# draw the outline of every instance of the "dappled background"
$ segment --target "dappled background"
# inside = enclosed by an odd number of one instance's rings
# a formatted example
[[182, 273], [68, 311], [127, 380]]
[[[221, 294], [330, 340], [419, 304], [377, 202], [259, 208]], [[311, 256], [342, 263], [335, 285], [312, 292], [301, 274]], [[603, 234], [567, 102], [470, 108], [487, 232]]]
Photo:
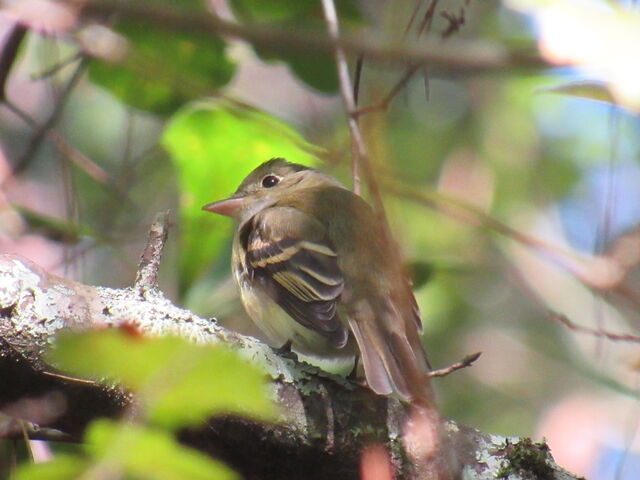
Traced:
[[[631, 2], [620, 2], [625, 11], [611, 10], [606, 2], [583, 2], [557, 1], [555, 11], [543, 1], [339, 1], [341, 29], [358, 45], [387, 50], [386, 61], [366, 54], [356, 75], [357, 47], [349, 46], [351, 75], [358, 80], [358, 116], [392, 229], [412, 274], [425, 328], [424, 340], [432, 365], [442, 367], [478, 350], [483, 355], [473, 367], [435, 381], [444, 416], [491, 433], [547, 439], [558, 464], [591, 479], [631, 479], [640, 468], [639, 339], [640, 288], [636, 268], [640, 255], [640, 172], [637, 110], [640, 103], [637, 55], [639, 17]], [[229, 271], [232, 221], [200, 211], [202, 204], [228, 196], [252, 168], [275, 155], [317, 167], [351, 185], [351, 144], [331, 53], [306, 41], [326, 37], [319, 2], [215, 0], [207, 8], [219, 16], [208, 25], [203, 2], [128, 2], [119, 12], [114, 3], [90, 2], [83, 11], [52, 1], [7, 2], [0, 19], [4, 40], [0, 124], [0, 253], [20, 253], [55, 273], [98, 285], [121, 287], [131, 284], [149, 223], [155, 212], [171, 208], [173, 225], [162, 273], [162, 287], [176, 303], [242, 332], [259, 335], [242, 310]], [[442, 58], [420, 64], [401, 49], [424, 39]], [[221, 28], [236, 21], [244, 26], [242, 31]]]

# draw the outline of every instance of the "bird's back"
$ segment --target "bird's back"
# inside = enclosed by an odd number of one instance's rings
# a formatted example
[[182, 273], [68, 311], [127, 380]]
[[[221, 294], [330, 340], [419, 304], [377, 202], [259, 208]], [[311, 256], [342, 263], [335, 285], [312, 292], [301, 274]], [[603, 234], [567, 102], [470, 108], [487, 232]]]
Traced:
[[387, 394], [395, 392], [406, 400], [431, 395], [426, 377], [429, 367], [420, 338], [421, 328], [420, 317], [407, 275], [404, 270], [395, 244], [371, 207], [360, 197], [348, 190], [335, 185], [326, 185], [302, 189], [287, 199], [287, 206], [302, 210], [311, 217], [325, 219], [325, 229], [338, 254], [338, 263], [344, 278], [344, 290], [339, 300], [339, 311], [343, 321], [347, 322], [358, 344], [369, 385], [378, 393]]

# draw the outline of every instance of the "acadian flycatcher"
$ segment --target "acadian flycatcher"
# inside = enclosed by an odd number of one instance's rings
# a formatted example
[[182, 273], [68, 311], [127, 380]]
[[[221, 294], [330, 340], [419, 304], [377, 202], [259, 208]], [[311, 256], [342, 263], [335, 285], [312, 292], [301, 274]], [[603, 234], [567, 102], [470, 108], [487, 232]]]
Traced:
[[250, 173], [231, 197], [205, 205], [204, 210], [234, 218], [238, 222], [233, 242], [232, 269], [238, 284], [245, 309], [275, 348], [287, 345], [301, 354], [326, 358], [352, 357], [360, 354], [368, 386], [379, 394], [396, 394], [406, 401], [419, 400], [431, 402], [432, 396], [428, 378], [429, 367], [420, 338], [422, 328], [417, 305], [394, 245], [369, 204], [330, 176], [313, 169], [277, 158], [265, 162]]

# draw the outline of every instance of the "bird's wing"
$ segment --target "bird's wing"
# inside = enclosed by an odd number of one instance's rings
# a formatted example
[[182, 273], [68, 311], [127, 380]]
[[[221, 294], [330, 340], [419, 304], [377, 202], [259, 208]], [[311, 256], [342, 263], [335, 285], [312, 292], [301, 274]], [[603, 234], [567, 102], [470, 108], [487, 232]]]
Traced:
[[246, 262], [254, 278], [273, 300], [296, 321], [308, 328], [328, 338], [334, 346], [341, 347], [345, 345], [348, 335], [347, 327], [340, 320], [337, 313], [337, 301], [344, 288], [343, 276], [338, 266], [337, 255], [321, 223], [297, 209], [285, 207], [274, 207], [265, 210], [254, 217], [243, 229], [240, 240], [245, 242], [246, 254]]
[[[373, 390], [381, 394], [395, 393], [405, 400], [431, 401], [432, 395], [428, 377], [429, 367], [420, 337], [421, 323], [417, 304], [395, 243], [383, 223], [377, 220], [376, 214], [361, 198], [346, 190], [335, 190], [331, 198], [340, 198], [341, 211], [348, 214], [333, 219], [332, 228], [336, 231], [349, 232], [345, 237], [352, 244], [348, 245], [349, 257], [339, 259], [344, 267], [346, 289], [342, 299], [346, 310], [345, 317], [357, 343], [368, 383]], [[352, 268], [347, 267], [347, 261]]]

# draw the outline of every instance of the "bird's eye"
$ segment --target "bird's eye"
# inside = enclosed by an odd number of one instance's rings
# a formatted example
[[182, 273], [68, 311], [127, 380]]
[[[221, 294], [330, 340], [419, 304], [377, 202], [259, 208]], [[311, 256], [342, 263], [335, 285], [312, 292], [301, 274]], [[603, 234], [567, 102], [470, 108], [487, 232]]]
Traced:
[[266, 188], [270, 188], [273, 187], [279, 183], [280, 179], [280, 178], [274, 175], [266, 175], [262, 180], [262, 186]]

